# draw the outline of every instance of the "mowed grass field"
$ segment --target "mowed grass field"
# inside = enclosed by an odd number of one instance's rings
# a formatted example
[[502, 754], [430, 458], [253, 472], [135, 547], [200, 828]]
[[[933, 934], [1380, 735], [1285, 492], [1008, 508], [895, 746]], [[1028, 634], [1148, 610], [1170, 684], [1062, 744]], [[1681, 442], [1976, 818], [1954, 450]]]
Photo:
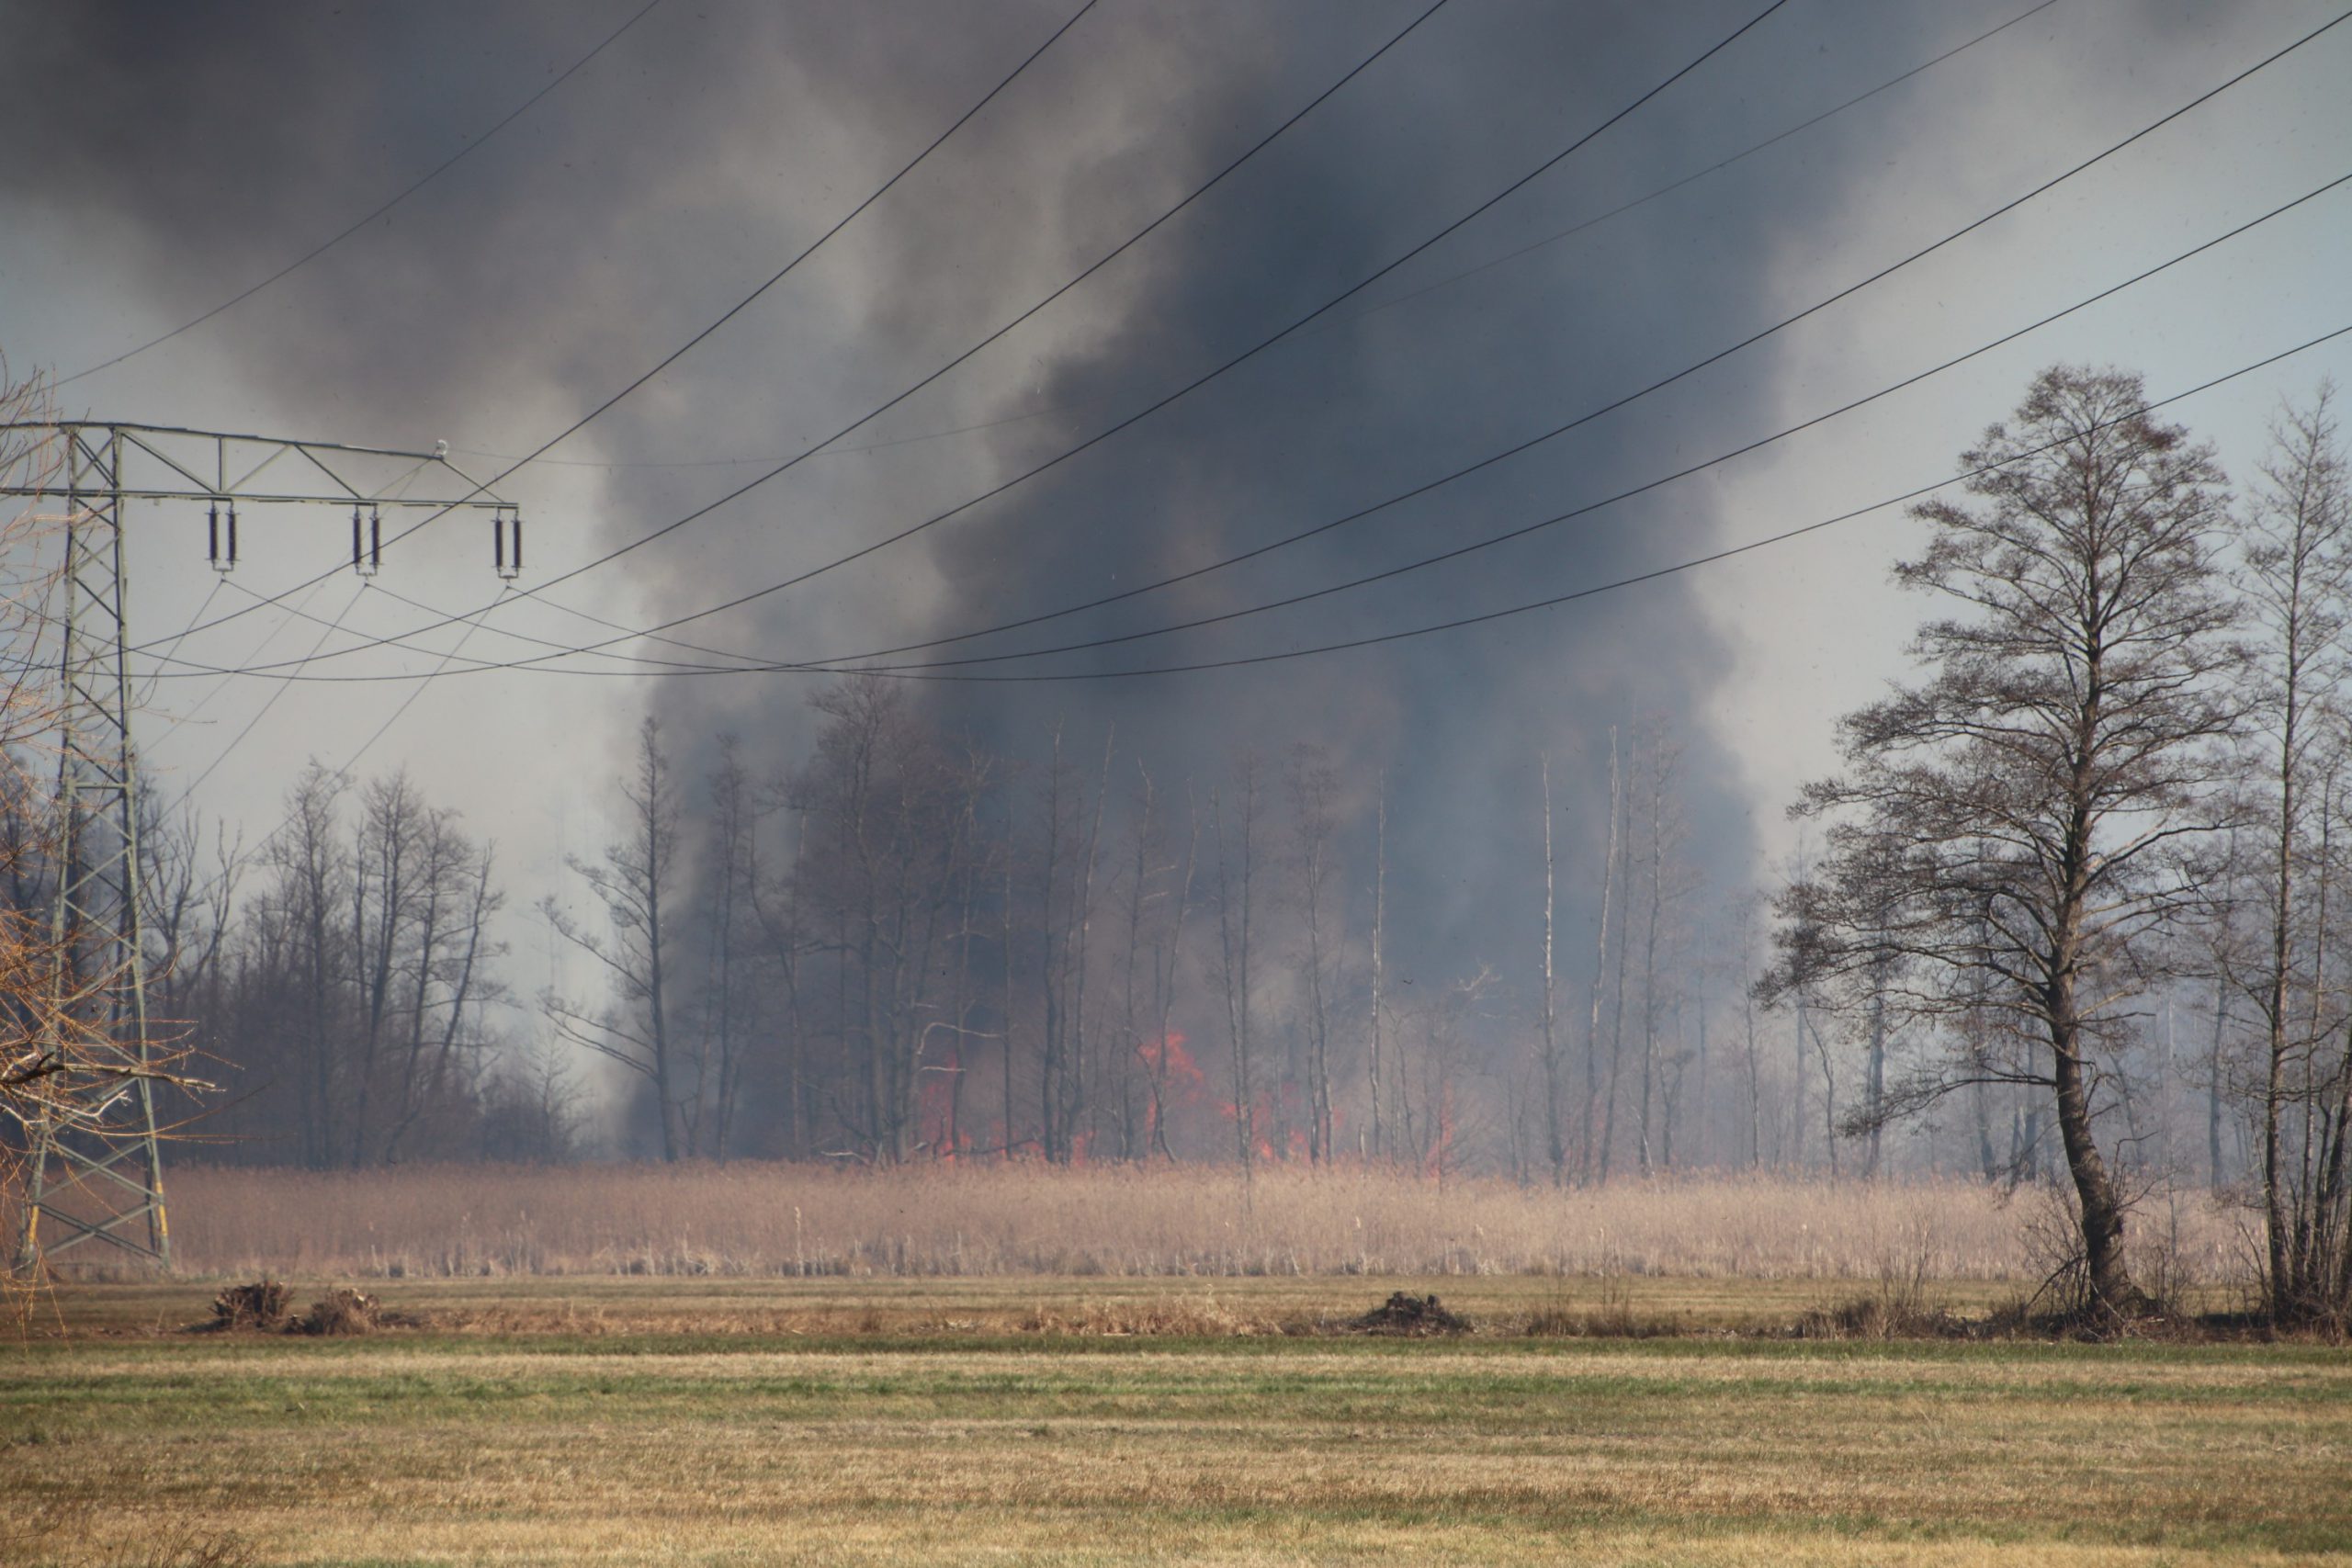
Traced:
[[[2352, 1561], [2352, 1355], [2321, 1345], [1788, 1340], [1762, 1331], [1840, 1295], [1818, 1281], [1345, 1278], [1204, 1280], [523, 1279], [382, 1282], [383, 1303], [423, 1325], [334, 1340], [184, 1332], [207, 1315], [210, 1284], [62, 1286], [0, 1355], [0, 1562], [74, 1563], [1159, 1563], [2132, 1564]], [[1479, 1326], [1464, 1337], [1385, 1340], [1323, 1331], [1397, 1290], [1434, 1291]], [[1625, 1339], [1574, 1332], [1597, 1324], [1680, 1325], [1677, 1337]], [[1956, 1309], [1981, 1310], [1990, 1285], [1936, 1290]]]

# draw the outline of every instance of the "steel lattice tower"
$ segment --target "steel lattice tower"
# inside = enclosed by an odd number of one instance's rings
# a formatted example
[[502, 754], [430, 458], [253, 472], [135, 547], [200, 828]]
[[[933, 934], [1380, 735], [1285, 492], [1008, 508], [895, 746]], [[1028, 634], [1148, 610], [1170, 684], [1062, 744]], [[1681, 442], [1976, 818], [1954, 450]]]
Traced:
[[[63, 1055], [53, 1032], [71, 1027], [83, 1033], [59, 1089], [68, 1094], [114, 1094], [129, 1110], [78, 1127], [48, 1116], [34, 1123], [20, 1266], [96, 1238], [169, 1269], [171, 1258], [153, 1100], [141, 912], [137, 794], [126, 638], [121, 433], [75, 426], [65, 428], [62, 487], [67, 505], [58, 801], [59, 852], [51, 934], [57, 955], [49, 1050]], [[45, 1244], [39, 1231], [45, 1213], [66, 1233]]]
[[[87, 1241], [102, 1241], [165, 1270], [172, 1266], [154, 1094], [158, 1043], [149, 1007], [125, 564], [126, 505], [134, 501], [194, 502], [208, 508], [210, 566], [224, 573], [236, 566], [238, 503], [350, 506], [353, 570], [371, 577], [381, 563], [381, 508], [491, 513], [498, 575], [510, 580], [522, 570], [520, 513], [454, 468], [443, 448], [431, 454], [127, 423], [59, 423], [27, 426], [62, 438], [64, 457], [55, 475], [0, 487], [0, 498], [62, 498], [66, 505], [62, 630], [55, 884], [49, 928], [55, 964], [40, 1053], [65, 1066], [50, 1085], [74, 1116], [44, 1115], [29, 1127], [28, 1176], [17, 1266], [29, 1269]], [[428, 468], [445, 471], [466, 487], [455, 501], [414, 495], [414, 479]], [[399, 465], [397, 475], [366, 475], [388, 462]], [[297, 470], [290, 483], [268, 476]]]

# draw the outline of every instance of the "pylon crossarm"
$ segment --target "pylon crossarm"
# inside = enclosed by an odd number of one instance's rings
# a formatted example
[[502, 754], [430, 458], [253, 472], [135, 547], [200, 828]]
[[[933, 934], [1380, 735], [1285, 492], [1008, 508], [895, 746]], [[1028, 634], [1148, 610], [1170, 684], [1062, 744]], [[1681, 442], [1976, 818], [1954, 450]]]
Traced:
[[[0, 496], [41, 497], [104, 490], [110, 500], [275, 502], [436, 510], [501, 510], [513, 505], [450, 464], [445, 451], [424, 452], [340, 443], [137, 424], [77, 422], [35, 423], [0, 426], [62, 434], [67, 440], [66, 476], [0, 486]], [[406, 491], [420, 470], [435, 469], [465, 487], [457, 499], [410, 496]], [[285, 481], [264, 487], [270, 471], [289, 465], [300, 465]], [[117, 455], [112, 474], [97, 472], [109, 467], [109, 451]]]
[[186, 479], [190, 487], [208, 491], [212, 488], [206, 480], [169, 455], [127, 429], [124, 433], [125, 443], [153, 459], [166, 468]]

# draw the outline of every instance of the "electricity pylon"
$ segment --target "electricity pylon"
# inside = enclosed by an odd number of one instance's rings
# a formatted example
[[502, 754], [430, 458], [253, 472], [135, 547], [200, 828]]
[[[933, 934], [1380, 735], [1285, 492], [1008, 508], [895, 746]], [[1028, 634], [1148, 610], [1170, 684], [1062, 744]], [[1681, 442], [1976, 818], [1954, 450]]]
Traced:
[[[172, 1263], [153, 1090], [162, 1050], [149, 1010], [136, 751], [133, 743], [124, 543], [129, 503], [186, 502], [204, 506], [209, 564], [224, 574], [238, 564], [239, 504], [327, 504], [351, 507], [353, 570], [371, 576], [380, 564], [384, 508], [491, 512], [500, 575], [512, 576], [521, 566], [520, 513], [449, 465], [444, 448], [429, 454], [137, 424], [75, 422], [8, 426], [63, 442], [62, 460], [24, 483], [0, 485], [0, 497], [62, 499], [66, 506], [54, 883], [51, 914], [53, 972], [39, 1049], [48, 1096], [32, 1123], [18, 1268], [30, 1269], [86, 1241], [102, 1241], [167, 1271]], [[415, 494], [426, 469], [441, 469], [465, 486], [457, 501]]]

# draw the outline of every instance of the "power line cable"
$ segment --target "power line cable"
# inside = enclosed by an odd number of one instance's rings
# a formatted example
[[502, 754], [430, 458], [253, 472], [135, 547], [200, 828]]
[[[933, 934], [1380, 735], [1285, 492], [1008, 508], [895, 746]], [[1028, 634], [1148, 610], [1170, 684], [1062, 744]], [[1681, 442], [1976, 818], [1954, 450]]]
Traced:
[[338, 776], [347, 777], [351, 769], [370, 750], [421, 696], [431, 682], [446, 671], [447, 665], [460, 653], [465, 643], [480, 624], [469, 621], [468, 631], [454, 643], [437, 668], [418, 678], [416, 686], [367, 739], [354, 751], [338, 771]]
[[[2352, 10], [2347, 10], [2118, 141], [1930, 244], [1784, 319], [1640, 389], [1585, 413], [1556, 427], [1346, 517], [1236, 557], [1235, 560], [1250, 558], [1427, 491], [1503, 460], [1679, 381], [1840, 301], [1939, 250], [2140, 141], [2352, 18]], [[639, 635], [655, 636], [782, 592], [943, 521], [1052, 467], [1085, 447], [1082, 444], [970, 501], [835, 560], [705, 608], [679, 615], [641, 629]], [[1221, 561], [1150, 584], [1140, 585], [1046, 615], [1023, 618], [980, 630], [889, 651], [911, 651], [1006, 630], [1096, 608], [1218, 570], [1231, 561]], [[583, 646], [588, 649], [606, 648], [625, 638], [617, 637]], [[602, 563], [594, 562], [553, 581], [558, 582]], [[1180, 391], [1155, 407], [1183, 394]]]
[[[1504, 254], [1362, 309], [1318, 323], [1317, 331], [1349, 326], [1457, 284], [1597, 227], [1716, 174], [1817, 126], [1980, 45], [2059, 4], [2061, 0], [2041, 1], [1931, 58], [1778, 132], [1642, 195]], [[833, 457], [872, 453], [914, 444], [986, 431], [1084, 410], [1094, 404], [1068, 402], [980, 422], [846, 446], [827, 443], [814, 456]], [[775, 453], [752, 457], [658, 460], [542, 459], [543, 465], [611, 471], [756, 466], [778, 461]], [[473, 449], [457, 448], [493, 461], [508, 460], [509, 455]]]
[[[210, 589], [187, 624], [167, 646], [163, 657], [167, 660], [176, 651], [198, 621], [202, 619], [219, 595], [225, 581], [223, 576], [216, 575]], [[154, 682], [151, 679], [136, 696], [133, 705], [134, 708], [144, 708], [154, 696]]]
[[[882, 550], [1003, 493], [1117, 434], [1288, 337], [1517, 192], [1680, 80], [1787, 4], [1789, 0], [1773, 0], [1761, 12], [1574, 141], [1434, 233], [1302, 317], [1148, 406], [1040, 464], [941, 513], [758, 592], [636, 635], [650, 635], [795, 586]], [[819, 449], [820, 446], [645, 535], [515, 596], [531, 597], [612, 562], [715, 511], [755, 489]], [[426, 626], [400, 636], [435, 629]], [[407, 531], [430, 524], [430, 516]]]
[[[619, 653], [605, 648], [591, 649], [505, 627], [482, 626], [483, 629], [522, 643], [552, 649], [563, 656], [584, 654], [626, 664], [644, 666], [655, 673], [667, 667], [700, 670], [707, 666], [642, 655]], [[391, 637], [365, 636], [356, 646], [368, 649], [392, 649], [430, 657], [445, 657], [446, 650], [418, 646], [408, 638], [421, 632]], [[379, 581], [369, 578], [363, 585], [369, 593], [390, 599], [417, 611], [437, 616], [447, 615], [438, 607], [386, 587]], [[288, 604], [280, 599], [244, 590], [257, 605], [275, 605], [292, 618], [322, 626], [330, 624], [325, 618], [307, 611], [308, 597], [299, 604]], [[277, 662], [262, 672], [318, 661], [312, 655]], [[579, 612], [573, 612], [599, 625], [625, 631], [629, 628]], [[174, 659], [169, 649], [156, 658], [160, 665], [187, 662]], [[475, 610], [462, 624], [477, 626], [486, 608]], [[230, 673], [248, 673], [259, 669], [250, 661]], [[435, 623], [435, 627], [454, 624], [459, 618], [452, 617]], [[165, 677], [159, 672], [150, 676], [150, 682]], [[339, 627], [344, 616], [339, 614], [334, 623]], [[328, 579], [322, 579], [312, 584], [313, 590]]]
[[[289, 673], [277, 687], [240, 730], [189, 784], [177, 796], [166, 815], [176, 813], [231, 755], [234, 753], [295, 682], [295, 676]], [[363, 583], [358, 586], [337, 616], [322, 629], [313, 648], [313, 656], [340, 627], [341, 621], [357, 604], [365, 591]]]
[[[563, 442], [676, 363], [785, 278], [799, 265], [873, 206], [1006, 89], [1100, 2], [1084, 0], [1078, 9], [1015, 67], [890, 177], [764, 281], [658, 362], [528, 454], [485, 481], [473, 481], [468, 493], [397, 533], [385, 544], [388, 548], [450, 513], [457, 506], [492, 489]], [[513, 591], [503, 587], [498, 598], [479, 610], [447, 618], [436, 625], [457, 624], [506, 602]], [[271, 604], [333, 573], [334, 568], [263, 601]], [[248, 605], [195, 629], [206, 630], [251, 613], [260, 605]]]
[[[490, 607], [485, 607], [466, 623], [514, 640], [553, 649], [567, 655], [580, 650], [577, 645], [514, 629], [505, 626], [490, 626], [482, 619]], [[593, 649], [595, 657], [647, 666], [650, 672], [660, 673], [666, 668], [701, 670], [707, 666], [646, 655], [617, 654], [607, 649]], [[437, 616], [447, 614], [438, 607], [386, 587], [379, 581], [370, 584], [375, 592], [422, 613]], [[566, 611], [598, 625], [627, 631], [616, 624], [549, 601], [547, 607]], [[413, 651], [430, 652], [435, 650], [414, 649], [405, 642], [382, 643]], [[614, 674], [632, 673], [636, 671], [612, 671]]]
[[[161, 734], [148, 737], [146, 743], [150, 746], [176, 733], [181, 728], [196, 719], [235, 679], [239, 671], [226, 671], [186, 712], [169, 716]], [[244, 661], [250, 668], [260, 657], [294, 622], [290, 616], [271, 624]], [[323, 579], [304, 593], [296, 609], [305, 609], [325, 585]], [[156, 682], [166, 677], [160, 671], [149, 682], [150, 699]], [[230, 580], [224, 576], [216, 581], [216, 588], [230, 584]], [[145, 707], [147, 699], [142, 699], [141, 707]]]
[[[1660, 489], [1821, 425], [2021, 339], [2228, 243], [2277, 218], [2352, 183], [2350, 172], [2094, 294], [1928, 368], [1805, 420], [1667, 474], [1557, 514], [1384, 570], [1257, 605], [1164, 626], [1019, 652], [897, 665], [861, 665], [840, 660], [775, 662], [756, 666], [705, 666], [670, 671], [663, 673], [710, 674], [768, 672], [894, 674], [1001, 662], [1090, 650], [1211, 626], [1281, 609], [1397, 577], [1514, 540]], [[575, 675], [620, 673], [576, 670], [533, 662], [524, 665], [477, 664], [450, 673], [477, 673], [494, 669], [526, 667], [542, 672]], [[362, 677], [324, 675], [300, 677], [316, 681], [390, 681], [414, 678], [412, 671]]]
[[[2060, 0], [2037, 0], [2036, 4], [1840, 103], [1633, 199], [1586, 219], [1511, 252], [1349, 314], [1324, 319], [1310, 333], [1352, 325], [1599, 226], [1718, 173], [1805, 131], [1939, 66], [2050, 9]], [[1089, 405], [1069, 403], [948, 428], [846, 446], [837, 444], [859, 426], [852, 425], [801, 457], [833, 457], [876, 452], [918, 443], [994, 429], [1071, 412]], [[636, 461], [542, 458], [545, 465], [607, 470], [700, 468], [774, 464], [779, 460], [772, 454], [748, 457]], [[776, 667], [765, 656], [657, 637], [650, 639], [694, 653], [768, 670]], [[635, 629], [545, 595], [545, 584], [531, 595], [551, 609], [608, 630], [629, 633]], [[1083, 273], [995, 334], [1000, 337], [1087, 276]], [[427, 604], [394, 594], [419, 610], [443, 618], [449, 614]], [[899, 402], [957, 364], [958, 359], [894, 400]], [[513, 455], [459, 448], [493, 461], [510, 461]], [[882, 657], [913, 649], [893, 649], [848, 657], [858, 659]], [[859, 422], [860, 426], [887, 411], [886, 405]], [[1377, 52], [1349, 73], [1351, 77], [1377, 57]], [[991, 337], [967, 353], [964, 359], [995, 339]], [[1418, 28], [1426, 12], [1405, 30]], [[1344, 76], [1324, 97], [1346, 83]], [[1284, 126], [1304, 116], [1304, 109]]]
[[[1647, 571], [1531, 602], [1392, 632], [1286, 650], [1181, 664], [1110, 671], [992, 675], [916, 674], [891, 678], [1008, 683], [1123, 679], [1198, 672], [1268, 664], [1387, 644], [1482, 625], [1562, 605], [1679, 574], [1785, 543], [1912, 501], [2065, 445], [2055, 441], [1995, 463], [1986, 464], [1862, 507]], [[2122, 415], [2109, 424], [2150, 413], [2274, 365], [2339, 338], [2352, 336], [2352, 322]]]
[[[1432, 481], [1397, 497], [1391, 498], [1389, 504], [1426, 491], [1430, 489], [1505, 459], [1518, 453], [1623, 407], [1634, 401], [1678, 382], [1695, 373], [1724, 359], [1760, 341], [1776, 334], [1789, 327], [1870, 287], [1894, 272], [1902, 269], [1951, 244], [1968, 234], [2045, 193], [2058, 185], [2123, 151], [2158, 130], [2187, 115], [2242, 82], [2313, 40], [2348, 19], [2352, 19], [2352, 9], [2342, 13], [2262, 60], [2234, 74], [2218, 85], [2207, 91], [2146, 126], [2072, 167], [1987, 213], [1962, 228], [1905, 257], [1826, 298], [1800, 311], [1733, 344], [1626, 396], [1589, 412], [1539, 435]], [[741, 594], [715, 605], [665, 621], [645, 629], [648, 634], [662, 633], [703, 618], [732, 609], [798, 585], [817, 576], [851, 562], [931, 526], [1006, 491], [1085, 449], [1090, 441], [1045, 464], [1039, 466], [945, 513], [939, 513], [932, 518], [905, 529], [834, 560], [795, 575], [776, 583]], [[1061, 614], [1069, 614], [1133, 596], [1138, 592], [1151, 591], [1147, 588], [1137, 588], [1101, 598], [1087, 604]], [[1184, 394], [1180, 391], [1152, 407], [1160, 407]], [[1132, 423], [1152, 411], [1148, 409], [1125, 423]], [[1114, 434], [1125, 425], [1122, 423], [1104, 432], [1103, 435]], [[1227, 362], [1227, 367], [1240, 361], [1237, 359]], [[577, 570], [589, 570], [597, 563], [590, 563], [590, 567], [584, 567]], [[1279, 340], [1281, 333], [1274, 339], [1266, 340], [1270, 344]], [[1096, 442], [1103, 438], [1102, 434], [1091, 439]], [[1312, 316], [1301, 319], [1301, 324]], [[1213, 377], [1222, 371], [1210, 373]], [[1196, 381], [1191, 385], [1196, 386], [1201, 383]], [[1653, 95], [1660, 89], [1652, 89]], [[566, 575], [577, 575], [577, 571]], [[1685, 67], [1685, 73], [1691, 67]], [[1285, 333], [1293, 329], [1285, 329]], [[614, 558], [610, 555], [605, 559]], [[555, 581], [562, 581], [561, 577]]]
[[[2057, 448], [2061, 440], [1954, 474], [1860, 507], [1653, 570], [1502, 608], [1385, 633], [1260, 654], [1123, 670], [994, 674], [871, 671], [884, 678], [967, 683], [1038, 683], [1133, 679], [1252, 667], [1389, 644], [1479, 626], [1559, 606], [1677, 575], [1765, 549], [1897, 506]], [[2352, 334], [2352, 322], [2122, 414], [2109, 424], [2149, 414]], [[778, 671], [834, 675], [844, 671], [779, 665]], [[757, 671], [713, 668], [708, 674], [745, 674]]]
[[[2274, 219], [2352, 183], [2352, 173], [2346, 173], [2282, 205], [2093, 295], [1927, 369], [1780, 431], [1570, 511], [1358, 578], [1238, 609], [1153, 628], [1100, 637], [1047, 648], [880, 668], [927, 669], [1003, 662], [1104, 648], [1208, 626], [1290, 607], [1399, 577], [1513, 541], [1652, 491], [1815, 428], [2008, 344], [2233, 240]], [[876, 667], [855, 662], [986, 635], [975, 633], [842, 660], [810, 661], [811, 666], [851, 671]], [[1365, 511], [1219, 562], [1227, 566], [1372, 514]]]
[[[1520, 443], [1358, 511], [1217, 561], [1072, 605], [943, 637], [823, 660], [777, 660], [758, 667], [771, 670], [827, 668], [857, 660], [931, 649], [1032, 626], [1099, 608], [1194, 579], [1345, 525], [1510, 457], [1656, 392], [1812, 316], [1949, 245], [2131, 146], [2352, 17], [2350, 9], [2132, 134], [1928, 245], [1779, 321], [1645, 387]], [[814, 571], [759, 589], [716, 605], [673, 618], [639, 631], [576, 647], [571, 652], [601, 651], [635, 636], [654, 637], [688, 623], [750, 603], [806, 581]], [[537, 659], [478, 665], [461, 673], [493, 668], [524, 668], [566, 656], [552, 653]], [[2334, 187], [2332, 183], [2278, 210], [2283, 211]], [[2254, 224], [2250, 223], [2208, 243], [2202, 249], [2223, 242]], [[334, 657], [365, 649], [365, 644], [339, 651]], [[594, 562], [565, 576], [593, 569]], [[2175, 263], [2197, 253], [2193, 251], [2173, 259]], [[2278, 215], [2275, 210], [2254, 223]], [[953, 512], [931, 519], [937, 522]]]
[[573, 63], [465, 146], [351, 225], [243, 291], [189, 321], [129, 350], [55, 381], [55, 386], [62, 387], [120, 364], [193, 330], [293, 274], [391, 211], [426, 185], [478, 150], [558, 88], [659, 6], [663, 0], [650, 0]]

